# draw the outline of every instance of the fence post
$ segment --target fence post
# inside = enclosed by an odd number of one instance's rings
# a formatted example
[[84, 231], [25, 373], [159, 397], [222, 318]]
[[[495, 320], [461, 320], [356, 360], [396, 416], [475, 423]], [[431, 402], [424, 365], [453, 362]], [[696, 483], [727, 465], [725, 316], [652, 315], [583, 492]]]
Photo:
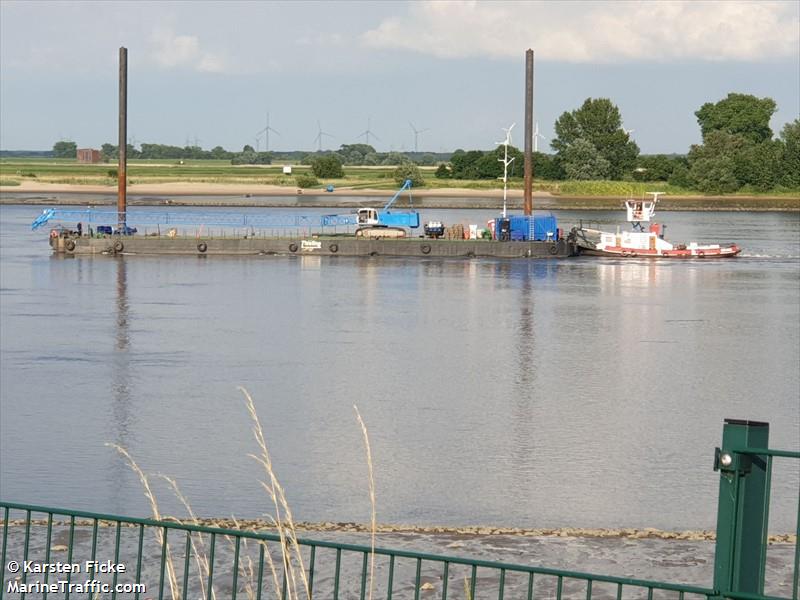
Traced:
[[722, 448], [716, 448], [714, 470], [719, 470], [720, 476], [714, 574], [714, 589], [723, 597], [726, 592], [747, 593], [763, 595], [767, 541], [769, 498], [767, 463], [762, 456], [739, 453], [747, 448], [768, 448], [769, 424], [762, 422], [726, 419], [723, 426]]

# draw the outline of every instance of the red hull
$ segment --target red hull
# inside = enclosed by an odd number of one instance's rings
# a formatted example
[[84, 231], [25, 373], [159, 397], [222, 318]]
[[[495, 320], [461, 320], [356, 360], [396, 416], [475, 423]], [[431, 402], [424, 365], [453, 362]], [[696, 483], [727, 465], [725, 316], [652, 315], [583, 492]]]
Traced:
[[609, 256], [627, 258], [673, 258], [692, 259], [715, 258], [727, 258], [734, 257], [740, 253], [741, 249], [735, 245], [707, 249], [709, 248], [661, 250], [639, 249], [616, 247], [609, 247], [602, 250], [588, 250], [584, 249], [584, 253], [592, 255], [603, 256]]

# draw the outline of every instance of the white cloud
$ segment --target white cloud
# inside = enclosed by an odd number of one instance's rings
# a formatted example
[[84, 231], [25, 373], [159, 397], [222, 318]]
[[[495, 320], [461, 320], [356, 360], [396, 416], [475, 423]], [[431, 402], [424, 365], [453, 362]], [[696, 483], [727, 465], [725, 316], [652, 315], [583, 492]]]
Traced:
[[152, 32], [149, 40], [150, 44], [149, 56], [155, 63], [164, 68], [188, 68], [203, 72], [224, 72], [226, 65], [223, 57], [201, 49], [199, 37], [191, 35], [177, 35], [170, 29], [159, 28]]
[[716, 61], [755, 61], [795, 57], [800, 51], [800, 16], [797, 2], [715, 1], [654, 1], [628, 2], [510, 2], [432, 1], [410, 3], [408, 15], [384, 19], [376, 28], [362, 34], [362, 42], [371, 47], [408, 49], [444, 58], [486, 56], [495, 58], [518, 57], [525, 48], [532, 47], [540, 58], [580, 63], [693, 60]]

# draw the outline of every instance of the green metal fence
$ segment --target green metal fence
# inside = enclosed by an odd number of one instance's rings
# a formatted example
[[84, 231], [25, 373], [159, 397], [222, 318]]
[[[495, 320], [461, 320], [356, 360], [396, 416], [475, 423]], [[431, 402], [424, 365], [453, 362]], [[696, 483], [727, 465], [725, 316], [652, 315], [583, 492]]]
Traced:
[[[202, 526], [169, 520], [142, 519], [0, 501], [2, 513], [2, 568], [0, 572], [0, 598], [113, 598], [191, 600], [246, 600], [308, 598], [331, 599], [406, 598], [417, 600], [453, 598], [475, 600], [479, 598], [595, 599], [730, 598], [745, 600], [769, 599], [764, 593], [770, 479], [774, 457], [800, 458], [800, 453], [767, 449], [767, 424], [740, 421], [726, 421], [721, 448], [717, 448], [715, 466], [721, 473], [713, 588], [592, 574], [533, 566], [381, 548], [308, 539], [291, 540], [280, 534]], [[800, 552], [795, 542], [792, 599], [797, 600]], [[65, 570], [30, 571], [26, 565], [61, 565]]]

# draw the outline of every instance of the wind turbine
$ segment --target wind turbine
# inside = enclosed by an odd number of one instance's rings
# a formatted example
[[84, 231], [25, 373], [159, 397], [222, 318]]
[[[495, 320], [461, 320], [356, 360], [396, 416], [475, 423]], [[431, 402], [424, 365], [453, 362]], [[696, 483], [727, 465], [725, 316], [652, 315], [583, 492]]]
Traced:
[[538, 120], [535, 124], [534, 135], [534, 152], [538, 152], [538, 139], [540, 138], [546, 142], [547, 138], [539, 133], [539, 127]]
[[367, 129], [356, 137], [358, 138], [365, 137], [366, 144], [370, 146], [370, 135], [374, 137], [376, 140], [380, 141], [380, 138], [372, 132], [370, 128], [371, 124], [371, 119], [372, 118], [368, 117], [368, 122]]
[[421, 130], [417, 130], [413, 124], [413, 123], [409, 122], [410, 125], [414, 133], [414, 152], [417, 153], [418, 151], [418, 138], [419, 134], [429, 130], [429, 128], [426, 128]]
[[323, 136], [327, 136], [333, 139], [333, 135], [323, 131], [319, 120], [317, 120], [318, 126], [318, 134], [314, 141], [318, 144], [318, 151], [322, 151], [322, 140]]
[[504, 171], [502, 179], [504, 183], [503, 196], [503, 218], [506, 218], [507, 214], [507, 191], [508, 167], [513, 161], [515, 157], [508, 159], [508, 148], [511, 143], [511, 131], [516, 123], [513, 123], [510, 127], [502, 129], [506, 132], [506, 139], [502, 142], [497, 142], [496, 144], [504, 146], [504, 159], [498, 159], [498, 161], [503, 163]]
[[267, 111], [266, 122], [266, 127], [255, 134], [258, 136], [264, 133], [265, 135], [265, 144], [266, 146], [265, 151], [269, 152], [269, 137], [270, 131], [279, 135], [281, 134], [276, 130], [270, 126], [270, 115]]

